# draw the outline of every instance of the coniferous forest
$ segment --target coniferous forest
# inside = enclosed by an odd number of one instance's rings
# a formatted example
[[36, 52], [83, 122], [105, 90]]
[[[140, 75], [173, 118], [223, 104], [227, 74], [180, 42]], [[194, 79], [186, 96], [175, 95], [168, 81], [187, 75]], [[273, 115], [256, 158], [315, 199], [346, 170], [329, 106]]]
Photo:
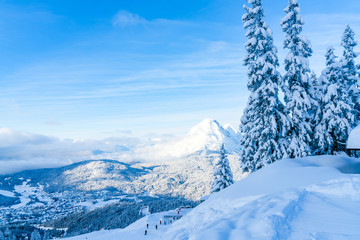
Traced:
[[[240, 129], [242, 134], [241, 149], [241, 157], [244, 171], [255, 171], [275, 161], [286, 158], [295, 158], [316, 155], [333, 154], [344, 152], [350, 132], [358, 123], [360, 110], [359, 105], [359, 68], [355, 62], [357, 55], [354, 49], [357, 45], [354, 32], [349, 25], [346, 26], [341, 40], [343, 54], [339, 59], [334, 53], [334, 49], [330, 45], [324, 58], [326, 65], [320, 76], [316, 76], [311, 69], [309, 62], [312, 52], [311, 44], [302, 33], [304, 24], [304, 20], [300, 13], [300, 6], [297, 0], [289, 0], [289, 5], [284, 9], [285, 15], [280, 23], [285, 36], [282, 47], [289, 51], [283, 62], [285, 73], [281, 75], [278, 70], [281, 63], [277, 56], [277, 49], [274, 45], [272, 31], [265, 21], [265, 14], [261, 0], [248, 0], [249, 4], [244, 6], [246, 12], [242, 18], [247, 38], [246, 49], [247, 53], [244, 63], [248, 70], [248, 87], [250, 94], [247, 106], [241, 119]], [[279, 97], [282, 91], [283, 98]]]

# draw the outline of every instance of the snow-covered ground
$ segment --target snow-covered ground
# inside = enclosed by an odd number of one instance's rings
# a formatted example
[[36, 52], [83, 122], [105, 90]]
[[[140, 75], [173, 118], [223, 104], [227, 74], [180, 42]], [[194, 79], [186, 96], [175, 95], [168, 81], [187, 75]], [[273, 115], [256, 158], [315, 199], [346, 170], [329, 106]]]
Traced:
[[[154, 214], [143, 218], [124, 229], [96, 232], [71, 238], [75, 240], [86, 239], [105, 239], [109, 240], [124, 239], [202, 239], [210, 240], [219, 239], [308, 239], [329, 240], [360, 239], [360, 160], [342, 156], [321, 156], [279, 161], [253, 174], [222, 191], [213, 195], [203, 203], [172, 225], [161, 226], [156, 231], [153, 226], [161, 217], [162, 213]], [[146, 223], [150, 223], [150, 229], [146, 237], [144, 234]]]
[[[131, 240], [152, 239], [161, 239], [172, 226], [177, 224], [177, 221], [181, 220], [174, 220], [172, 224], [164, 224], [164, 216], [177, 216], [177, 212], [178, 211], [174, 210], [164, 212], [152, 214], [144, 217], [124, 229], [108, 230], [102, 230], [74, 237], [66, 238], [70, 240], [102, 239], [106, 239], [110, 240], [115, 239], [127, 239]], [[186, 216], [192, 209], [183, 209], [179, 211], [180, 215]], [[145, 229], [148, 232], [145, 236]]]
[[96, 203], [89, 201], [81, 202], [75, 205], [83, 206], [88, 208], [88, 210], [92, 211], [92, 210], [103, 207], [107, 205], [119, 202], [119, 201], [120, 200], [116, 199], [105, 201], [101, 199], [100, 199], [96, 201]]
[[[28, 185], [29, 180], [25, 180], [22, 185], [15, 186], [15, 187], [14, 191], [20, 194], [21, 194], [20, 199], [21, 202], [18, 204], [11, 206], [11, 208], [16, 209], [18, 209], [27, 205], [31, 200], [30, 196], [33, 195], [35, 195], [37, 189]], [[38, 194], [36, 194], [40, 196], [42, 195]]]
[[5, 190], [0, 190], [0, 195], [2, 195], [8, 197], [15, 197], [15, 194], [12, 192]]
[[360, 126], [358, 126], [352, 130], [349, 136], [349, 138], [347, 144], [347, 148], [350, 149], [359, 149], [360, 147]]

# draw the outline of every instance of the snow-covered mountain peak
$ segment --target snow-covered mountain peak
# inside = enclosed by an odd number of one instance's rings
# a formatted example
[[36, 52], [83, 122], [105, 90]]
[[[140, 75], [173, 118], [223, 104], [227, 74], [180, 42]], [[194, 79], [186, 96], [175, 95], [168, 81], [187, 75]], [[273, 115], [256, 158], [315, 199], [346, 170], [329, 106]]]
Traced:
[[223, 128], [216, 120], [209, 119], [205, 119], [200, 123], [192, 128], [189, 132], [187, 136], [183, 140], [183, 142], [193, 146], [195, 151], [204, 150], [210, 150], [217, 151], [224, 142], [231, 136], [228, 131]]
[[204, 120], [195, 126], [191, 128], [188, 134], [189, 135], [193, 135], [191, 136], [198, 135], [196, 136], [203, 135], [215, 136], [222, 137], [220, 136], [224, 134], [224, 129], [216, 120], [210, 119], [204, 119]]
[[239, 138], [240, 134], [241, 133], [230, 124], [226, 124], [222, 126], [224, 127], [223, 128], [229, 132], [231, 136], [238, 138]]
[[72, 169], [70, 169], [64, 172], [64, 174], [78, 179], [81, 178], [103, 178], [108, 174], [112, 174], [115, 172], [119, 172], [127, 169], [127, 166], [119, 163], [120, 162], [115, 162], [103, 160], [98, 160], [96, 161], [92, 161], [84, 162], [84, 164], [80, 164], [76, 167]]
[[220, 148], [223, 143], [228, 153], [234, 153], [238, 151], [239, 141], [239, 134], [234, 131], [230, 132], [223, 127], [220, 123], [215, 120], [211, 119], [205, 119], [190, 130], [187, 135], [173, 140], [168, 142], [156, 144], [151, 151], [153, 153], [157, 153], [152, 155], [160, 158], [167, 157], [173, 157], [177, 158], [181, 157], [185, 157], [193, 154], [217, 152]]

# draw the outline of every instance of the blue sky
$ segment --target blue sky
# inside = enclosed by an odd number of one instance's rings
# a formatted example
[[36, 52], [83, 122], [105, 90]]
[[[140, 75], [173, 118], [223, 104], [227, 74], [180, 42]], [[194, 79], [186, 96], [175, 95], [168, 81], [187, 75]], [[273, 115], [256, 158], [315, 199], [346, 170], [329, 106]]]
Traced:
[[[65, 138], [99, 138], [126, 136], [146, 137], [167, 134], [183, 134], [191, 127], [205, 118], [213, 118], [222, 123], [230, 123], [238, 128], [240, 116], [247, 100], [246, 70], [242, 65], [245, 39], [241, 19], [243, 13], [242, 6], [245, 2], [241, 0], [181, 0], [83, 1], [50, 1], [31, 0], [25, 1], [0, 1], [0, 127]], [[319, 74], [323, 66], [323, 56], [327, 47], [333, 45], [341, 55], [340, 39], [346, 24], [350, 24], [357, 33], [357, 40], [360, 40], [360, 3], [355, 0], [332, 1], [326, 0], [299, 0], [305, 22], [304, 35], [313, 43], [314, 55], [311, 60], [311, 67]], [[273, 31], [281, 63], [286, 53], [282, 48], [282, 33], [279, 24], [288, 1], [263, 0], [267, 21]]]

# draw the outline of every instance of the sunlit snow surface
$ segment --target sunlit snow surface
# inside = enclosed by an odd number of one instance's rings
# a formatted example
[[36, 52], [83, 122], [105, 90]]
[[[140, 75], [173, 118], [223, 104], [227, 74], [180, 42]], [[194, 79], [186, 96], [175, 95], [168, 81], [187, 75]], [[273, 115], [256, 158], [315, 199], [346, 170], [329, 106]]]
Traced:
[[4, 190], [0, 190], [0, 195], [2, 195], [8, 197], [15, 197], [15, 194], [12, 192]]
[[[160, 226], [158, 230], [153, 229], [153, 225], [161, 217], [162, 213], [151, 215], [142, 219], [122, 230], [101, 231], [79, 236], [69, 239], [105, 239], [109, 240], [122, 239], [201, 239], [209, 240], [216, 239], [231, 239], [235, 240], [244, 239], [298, 239], [325, 240], [360, 239], [360, 160], [341, 156], [322, 156], [280, 161], [254, 173], [245, 179], [214, 195], [172, 225]], [[147, 236], [143, 235], [148, 221], [152, 227]]]
[[347, 144], [347, 148], [352, 149], [360, 149], [360, 126], [357, 127], [351, 131]]

